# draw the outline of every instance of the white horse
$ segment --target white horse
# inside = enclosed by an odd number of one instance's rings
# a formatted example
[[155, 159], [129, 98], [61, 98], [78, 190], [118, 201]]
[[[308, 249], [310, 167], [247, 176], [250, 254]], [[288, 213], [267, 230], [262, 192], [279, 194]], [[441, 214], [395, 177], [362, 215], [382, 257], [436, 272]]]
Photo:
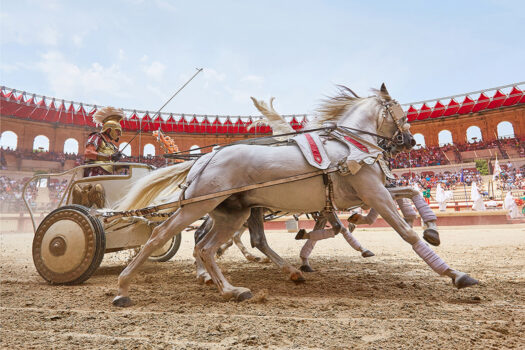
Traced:
[[[203, 263], [222, 296], [227, 299], [244, 300], [252, 297], [250, 289], [231, 285], [223, 275], [215, 261], [215, 253], [246, 221], [252, 207], [261, 207], [290, 212], [320, 212], [327, 209], [327, 188], [323, 181], [326, 177], [316, 176], [269, 186], [255, 188], [242, 192], [229, 195], [213, 195], [207, 199], [187, 204], [181, 207], [165, 222], [154, 229], [149, 240], [133, 260], [121, 273], [118, 280], [118, 294], [112, 302], [117, 306], [131, 306], [129, 294], [130, 283], [139, 268], [153, 252], [164, 244], [173, 236], [204, 215], [209, 214], [213, 220], [213, 228], [195, 248], [195, 253]], [[273, 147], [237, 144], [228, 147], [228, 152], [219, 151], [201, 157], [187, 171], [188, 165], [172, 166], [159, 174], [153, 173], [137, 185], [122, 202], [120, 209], [136, 208], [144, 196], [162, 192], [158, 187], [170, 182], [169, 175], [180, 177], [187, 174], [183, 195], [188, 199], [255, 184], [285, 179], [304, 174], [312, 173], [313, 169], [296, 146]], [[377, 161], [357, 163], [349, 160], [349, 146], [331, 137], [329, 132], [323, 141], [332, 164], [347, 165], [347, 169], [341, 166], [341, 173], [335, 172], [329, 174], [333, 184], [331, 192], [334, 207], [347, 208], [364, 204], [375, 209], [436, 273], [450, 277], [456, 287], [462, 288], [470, 286], [479, 282], [466, 274], [451, 268], [424, 243], [399, 214], [390, 194], [384, 185], [386, 176]], [[356, 98], [342, 91], [319, 108], [322, 115], [312, 121], [318, 125], [329, 121], [336, 124], [338, 131], [359, 139], [370, 147], [368, 160], [378, 156], [377, 138], [394, 139], [410, 148], [415, 143], [409, 132], [409, 126], [400, 105], [391, 98], [384, 84], [374, 97]], [[318, 135], [323, 136], [323, 131], [315, 131]], [[159, 175], [163, 180], [154, 181]]]

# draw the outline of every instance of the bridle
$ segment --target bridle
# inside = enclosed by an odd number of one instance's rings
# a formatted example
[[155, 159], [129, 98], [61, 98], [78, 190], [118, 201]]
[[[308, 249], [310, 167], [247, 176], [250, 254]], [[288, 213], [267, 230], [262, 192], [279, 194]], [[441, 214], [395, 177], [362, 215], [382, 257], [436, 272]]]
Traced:
[[391, 118], [395, 125], [397, 130], [392, 137], [388, 137], [375, 133], [355, 128], [340, 126], [336, 127], [346, 131], [354, 131], [359, 133], [377, 137], [382, 145], [381, 148], [386, 151], [396, 146], [400, 146], [405, 145], [406, 130], [405, 132], [400, 121], [405, 118], [405, 114], [399, 103], [395, 99], [387, 100], [379, 98], [382, 107], [381, 120], [378, 128], [377, 129], [380, 133], [384, 127], [384, 123], [387, 118]]

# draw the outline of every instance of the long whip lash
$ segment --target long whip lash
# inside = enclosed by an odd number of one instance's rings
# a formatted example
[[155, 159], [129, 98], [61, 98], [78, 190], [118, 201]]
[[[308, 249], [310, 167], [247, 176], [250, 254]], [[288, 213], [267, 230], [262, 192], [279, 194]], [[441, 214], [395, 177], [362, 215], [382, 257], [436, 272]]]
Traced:
[[[153, 116], [151, 119], [155, 119], [155, 117], [159, 115], [161, 111], [172, 99], [190, 83], [199, 73], [203, 71], [203, 68], [197, 68], [196, 67], [197, 71], [182, 87], [177, 90], [167, 102], [166, 101]], [[144, 126], [141, 126], [141, 127], [138, 131], [133, 137], [124, 147], [120, 152], [123, 152], [128, 145], [141, 133]]]

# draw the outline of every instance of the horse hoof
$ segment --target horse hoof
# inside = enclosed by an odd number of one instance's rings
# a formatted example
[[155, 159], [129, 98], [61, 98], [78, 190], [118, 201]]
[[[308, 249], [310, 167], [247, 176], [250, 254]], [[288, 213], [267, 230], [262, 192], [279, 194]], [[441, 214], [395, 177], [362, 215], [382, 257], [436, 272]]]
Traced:
[[361, 254], [363, 258], [366, 258], [375, 256], [376, 255], [372, 252], [368, 250], [366, 250], [361, 253], [363, 254]]
[[479, 284], [479, 281], [471, 277], [468, 274], [464, 273], [459, 276], [460, 277], [455, 278], [453, 282], [455, 286], [459, 289], [460, 289], [468, 287]]
[[356, 212], [354, 213], [349, 217], [347, 221], [352, 224], [356, 224], [358, 222], [361, 217], [361, 215]]
[[247, 291], [243, 292], [238, 295], [237, 294], [236, 300], [237, 302], [241, 302], [248, 299], [251, 299], [253, 296], [251, 292], [252, 291]]
[[262, 260], [262, 258], [260, 257], [256, 257], [252, 260], [255, 262], [261, 262]]
[[316, 270], [312, 269], [309, 265], [302, 265], [300, 268], [301, 271], [306, 272], [313, 272]]
[[439, 246], [440, 244], [440, 242], [439, 233], [435, 230], [431, 228], [428, 228], [424, 230], [423, 237], [425, 241], [434, 246]]
[[306, 282], [306, 279], [301, 275], [297, 276], [295, 276], [290, 278], [291, 281], [295, 283], [293, 284], [301, 284]]
[[132, 305], [132, 302], [130, 298], [128, 297], [122, 297], [118, 296], [116, 297], [115, 297], [112, 303], [114, 306], [121, 307], [128, 307]]
[[209, 278], [204, 278], [204, 284], [207, 285], [213, 285], [213, 279], [212, 281], [211, 277], [207, 277]]
[[304, 229], [300, 229], [296, 235], [295, 238], [295, 240], [299, 240], [303, 239], [304, 235], [306, 234], [306, 230]]

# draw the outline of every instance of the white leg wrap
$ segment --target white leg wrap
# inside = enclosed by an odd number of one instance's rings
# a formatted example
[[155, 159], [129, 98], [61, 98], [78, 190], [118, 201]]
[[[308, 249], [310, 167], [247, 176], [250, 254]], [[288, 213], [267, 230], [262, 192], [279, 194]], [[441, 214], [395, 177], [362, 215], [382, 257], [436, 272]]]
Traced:
[[412, 247], [415, 252], [438, 274], [443, 275], [450, 267], [422, 240], [418, 240]]
[[312, 251], [316, 243], [316, 241], [314, 240], [308, 239], [310, 240], [307, 240], [300, 252], [300, 258], [303, 259], [308, 259], [308, 258]]
[[361, 245], [351, 233], [345, 228], [342, 229], [342, 234], [345, 239], [353, 249], [360, 252], [364, 249], [363, 248]]
[[315, 230], [310, 232], [309, 235], [309, 240], [315, 240], [315, 241], [329, 238], [333, 238], [335, 236], [334, 231], [333, 229], [325, 229], [321, 230]]

